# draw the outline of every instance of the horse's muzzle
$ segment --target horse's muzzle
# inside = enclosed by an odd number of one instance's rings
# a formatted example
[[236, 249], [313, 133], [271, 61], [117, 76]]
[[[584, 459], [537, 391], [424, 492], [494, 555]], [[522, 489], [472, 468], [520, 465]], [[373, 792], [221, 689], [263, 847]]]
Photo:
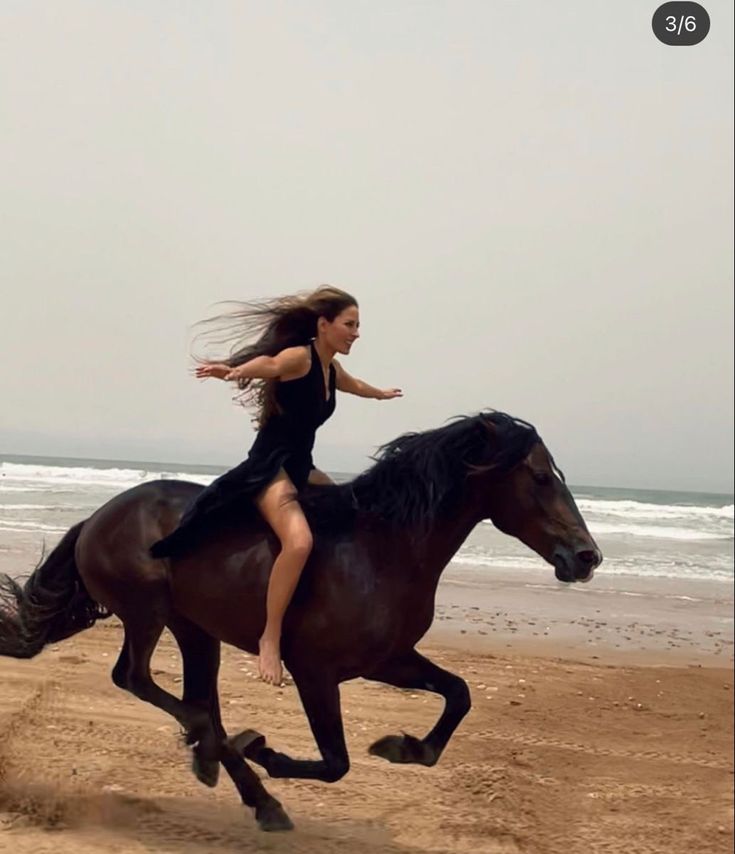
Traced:
[[558, 580], [565, 583], [582, 582], [587, 582], [592, 579], [595, 568], [602, 563], [602, 555], [599, 549], [593, 543], [587, 543], [576, 549], [559, 546], [555, 549], [552, 562], [555, 568], [555, 575]]

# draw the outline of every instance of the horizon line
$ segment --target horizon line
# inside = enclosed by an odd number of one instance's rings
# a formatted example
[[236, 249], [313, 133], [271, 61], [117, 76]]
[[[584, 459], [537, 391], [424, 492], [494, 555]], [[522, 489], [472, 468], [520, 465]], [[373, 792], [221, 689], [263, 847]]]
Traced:
[[[43, 454], [12, 453], [0, 451], [0, 460], [9, 457], [32, 459], [47, 460], [113, 463], [134, 463], [151, 464], [159, 466], [181, 467], [190, 466], [198, 468], [217, 468], [226, 471], [232, 466], [217, 463], [187, 462], [180, 460], [164, 460], [100, 457], [89, 457]], [[593, 488], [657, 492], [663, 493], [670, 492], [678, 492], [696, 495], [708, 495], [735, 498], [735, 490], [727, 491], [716, 490], [650, 487], [619, 485], [612, 486], [603, 484], [581, 483], [568, 484], [576, 489]], [[361, 471], [347, 471], [336, 469], [330, 469], [331, 473], [345, 475], [359, 475]]]

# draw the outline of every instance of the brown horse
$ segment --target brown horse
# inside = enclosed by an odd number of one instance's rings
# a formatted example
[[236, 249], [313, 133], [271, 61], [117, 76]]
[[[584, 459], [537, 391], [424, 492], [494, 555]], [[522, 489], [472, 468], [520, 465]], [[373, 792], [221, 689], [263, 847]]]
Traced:
[[[414, 648], [433, 622], [435, 593], [442, 571], [479, 521], [489, 518], [501, 531], [516, 537], [553, 565], [559, 581], [589, 580], [602, 557], [545, 445], [531, 425], [495, 411], [457, 420], [438, 429], [400, 437], [382, 448], [376, 465], [348, 484], [309, 488], [300, 498], [315, 533], [315, 547], [287, 615], [283, 638], [283, 659], [295, 682], [322, 759], [296, 760], [267, 746], [264, 737], [250, 730], [228, 739], [221, 722], [217, 688], [220, 641], [256, 653], [265, 618], [265, 592], [278, 541], [254, 510], [239, 507], [238, 517], [216, 521], [193, 553], [170, 561], [150, 558], [149, 545], [170, 532], [201, 486], [166, 480], [144, 484], [116, 496], [85, 521], [73, 526], [22, 588], [6, 576], [0, 579], [0, 654], [31, 658], [46, 645], [90, 627], [99, 618], [116, 613], [125, 629], [123, 648], [112, 673], [114, 683], [176, 717], [194, 751], [193, 769], [201, 781], [214, 786], [221, 762], [264, 831], [291, 829], [289, 818], [245, 760], [260, 764], [271, 777], [297, 777], [333, 782], [347, 774], [349, 763], [340, 708], [339, 683], [359, 677], [444, 696], [445, 710], [425, 738], [389, 734], [373, 744], [369, 752], [392, 762], [434, 765], [471, 705], [467, 683], [421, 656]], [[181, 699], [155, 685], [149, 667], [153, 650], [165, 626], [171, 630], [181, 649], [185, 672]]]

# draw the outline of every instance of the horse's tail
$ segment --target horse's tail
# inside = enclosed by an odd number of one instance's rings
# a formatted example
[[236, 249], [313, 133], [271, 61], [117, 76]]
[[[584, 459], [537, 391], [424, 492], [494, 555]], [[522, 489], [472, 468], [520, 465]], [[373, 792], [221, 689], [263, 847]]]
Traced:
[[18, 658], [31, 658], [38, 654], [46, 644], [60, 641], [92, 626], [96, 621], [111, 615], [91, 598], [82, 581], [75, 560], [75, 545], [85, 522], [80, 522], [69, 530], [51, 552], [36, 568], [22, 586], [7, 575], [0, 574], [0, 655]]

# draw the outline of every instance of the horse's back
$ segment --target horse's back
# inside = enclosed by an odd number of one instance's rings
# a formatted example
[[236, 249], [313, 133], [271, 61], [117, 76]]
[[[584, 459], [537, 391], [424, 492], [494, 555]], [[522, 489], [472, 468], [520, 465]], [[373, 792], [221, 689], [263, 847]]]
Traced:
[[159, 480], [144, 483], [116, 495], [98, 509], [86, 522], [84, 532], [86, 538], [102, 536], [131, 536], [136, 540], [147, 535], [165, 534], [174, 529], [186, 507], [204, 487], [198, 484], [184, 481], [166, 480]]
[[138, 583], [154, 584], [166, 581], [167, 568], [164, 562], [152, 559], [148, 551], [152, 543], [174, 529], [185, 509], [202, 489], [201, 485], [189, 482], [169, 480], [160, 480], [141, 484], [117, 495], [104, 504], [85, 522], [76, 545], [75, 558], [80, 574], [91, 595], [108, 607], [115, 611], [120, 589], [124, 587], [132, 592]]

